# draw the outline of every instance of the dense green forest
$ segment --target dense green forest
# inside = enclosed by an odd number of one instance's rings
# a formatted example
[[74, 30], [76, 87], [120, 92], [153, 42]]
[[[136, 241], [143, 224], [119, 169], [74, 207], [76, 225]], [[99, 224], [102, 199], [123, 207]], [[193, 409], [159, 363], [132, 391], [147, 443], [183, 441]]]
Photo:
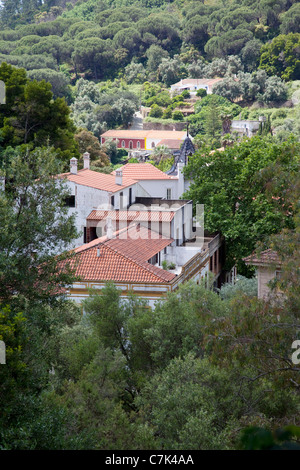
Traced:
[[[223, 81], [214, 86], [214, 93], [236, 105], [219, 101], [219, 128], [221, 114], [230, 114], [232, 118], [257, 119], [260, 107], [264, 108], [264, 115], [270, 118], [272, 128], [282, 141], [291, 133], [300, 136], [299, 122], [300, 36], [300, 6], [298, 2], [287, 0], [264, 0], [235, 2], [209, 1], [202, 2], [184, 1], [143, 0], [134, 2], [130, 0], [46, 1], [18, 1], [4, 0], [0, 9], [0, 61], [25, 69], [29, 80], [45, 81], [51, 84], [54, 98], [65, 98], [71, 109], [71, 118], [81, 132], [84, 128], [98, 138], [102, 132], [113, 127], [126, 126], [140, 105], [151, 106], [150, 118], [173, 122], [185, 119], [180, 108], [190, 105], [183, 95], [171, 100], [167, 88], [181, 78], [224, 77]], [[191, 133], [215, 148], [222, 145], [219, 129], [206, 129], [205, 122], [209, 120], [202, 107], [204, 103], [197, 103], [194, 115], [189, 117]], [[113, 149], [104, 149], [97, 167], [106, 166], [108, 159], [115, 158]], [[91, 146], [91, 135], [86, 145]]]
[[251, 72], [259, 65], [271, 75], [277, 75], [287, 80], [299, 78], [299, 30], [300, 8], [296, 1], [286, 0], [267, 0], [232, 2], [211, 1], [203, 2], [183, 1], [143, 0], [134, 2], [130, 0], [93, 0], [73, 2], [57, 1], [18, 1], [4, 0], [0, 15], [1, 30], [0, 41], [1, 60], [8, 59], [10, 63], [24, 67], [33, 76], [60, 78], [61, 86], [69, 79], [73, 81], [80, 76], [96, 80], [112, 79], [120, 75], [128, 76], [129, 74], [155, 76], [158, 72], [158, 78], [167, 83], [178, 76], [182, 77], [194, 67], [204, 68], [206, 62], [232, 55], [240, 57], [245, 71]]
[[[0, 450], [25, 449], [152, 449], [161, 450], [264, 449], [299, 448], [299, 365], [292, 362], [292, 344], [299, 334], [299, 247], [300, 61], [300, 3], [290, 0], [191, 1], [137, 0], [2, 0], [0, 8], [0, 79], [6, 84], [6, 103], [0, 105], [0, 177], [5, 176], [5, 191], [0, 191], [0, 339], [6, 342], [7, 366], [0, 365]], [[100, 145], [100, 134], [109, 128], [126, 127], [141, 104], [150, 108], [149, 122], [189, 122], [196, 149], [184, 172], [195, 180], [185, 197], [206, 205], [206, 226], [211, 232], [218, 231], [226, 237], [227, 269], [237, 264], [239, 272], [237, 284], [224, 286], [217, 292], [210, 286], [186, 284], [151, 309], [136, 295], [123, 303], [115, 286], [109, 283], [100, 296], [92, 290], [82, 309], [65, 298], [63, 289], [75, 278], [68, 262], [72, 254], [63, 251], [76, 234], [73, 217], [69, 217], [64, 201], [68, 194], [65, 186], [57, 187], [53, 175], [67, 170], [70, 157], [82, 158], [82, 153], [89, 150], [93, 170], [109, 172], [125, 157], [112, 142]], [[282, 260], [282, 277], [273, 284], [273, 301], [257, 300], [257, 280], [242, 259], [256, 249], [274, 248]], [[224, 77], [210, 95], [198, 94], [192, 115], [184, 117], [181, 110], [190, 105], [188, 92], [170, 97], [169, 86], [182, 78]], [[253, 139], [241, 139], [224, 131], [224, 122], [233, 119], [256, 119], [263, 114], [268, 120]], [[159, 148], [152, 161], [165, 171], [174, 161], [167, 151]], [[276, 295], [278, 289], [285, 293], [280, 302]], [[63, 255], [52, 257], [58, 246]]]
[[0, 36], [1, 60], [8, 59], [10, 63], [21, 66], [30, 71], [30, 76], [56, 79], [60, 84], [61, 90], [68, 79], [74, 80], [80, 76], [93, 79], [112, 79], [120, 75], [133, 75], [156, 74], [165, 82], [184, 76], [192, 66], [204, 67], [203, 62], [232, 55], [239, 55], [246, 71], [253, 71], [258, 64], [272, 75], [276, 74], [286, 79], [296, 79], [300, 73], [299, 54], [297, 50], [300, 12], [297, 2], [282, 0], [270, 0], [231, 2], [226, 4], [222, 2], [156, 1], [102, 1], [93, 0], [68, 3], [64, 1], [35, 2], [30, 0], [21, 2], [6, 0], [1, 11], [0, 20], [3, 25]]
[[[178, 120], [184, 120], [179, 106], [187, 105], [184, 98], [176, 104], [170, 100], [166, 88], [182, 78], [224, 77], [224, 81], [214, 87], [214, 93], [233, 102], [241, 98], [243, 108], [255, 103], [274, 110], [288, 99], [298, 103], [300, 71], [299, 42], [300, 7], [298, 2], [283, 0], [266, 0], [234, 2], [208, 1], [204, 2], [149, 0], [134, 2], [130, 0], [46, 1], [16, 1], [6, 0], [0, 9], [0, 61], [25, 69], [28, 79], [51, 82], [54, 98], [65, 98], [68, 104], [72, 106], [72, 118], [77, 128], [87, 129], [97, 137], [106, 129], [128, 124], [139, 104], [154, 107], [151, 117]], [[298, 134], [298, 112], [287, 107], [280, 113], [270, 116], [283, 139], [291, 132]], [[191, 135], [205, 134], [199, 107], [192, 118]], [[244, 109], [234, 108], [232, 118], [241, 114]], [[145, 83], [157, 84], [156, 88], [147, 87]], [[248, 118], [244, 111], [242, 118]]]

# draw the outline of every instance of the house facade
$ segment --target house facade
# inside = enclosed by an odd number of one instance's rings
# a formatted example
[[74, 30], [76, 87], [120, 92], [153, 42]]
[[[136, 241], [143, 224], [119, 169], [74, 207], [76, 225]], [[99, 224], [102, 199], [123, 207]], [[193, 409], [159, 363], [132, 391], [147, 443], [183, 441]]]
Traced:
[[259, 254], [254, 253], [244, 259], [245, 265], [255, 266], [257, 270], [258, 288], [258, 298], [263, 299], [269, 299], [271, 292], [270, 282], [276, 279], [280, 279], [281, 275], [281, 262], [278, 255], [274, 250], [269, 249], [264, 251]]
[[186, 240], [190, 240], [193, 236], [193, 208], [192, 201], [180, 200], [165, 200], [158, 198], [142, 198], [136, 197], [136, 203], [126, 210], [117, 211], [109, 210], [93, 210], [86, 219], [87, 243], [94, 240], [95, 238], [109, 234], [137, 224], [167, 238], [176, 239], [176, 246], [182, 245]]
[[185, 78], [187, 79], [182, 79], [178, 82], [172, 85], [171, 85], [170, 89], [172, 94], [180, 93], [185, 90], [189, 91], [191, 95], [195, 95], [199, 89], [206, 89], [207, 94], [211, 94], [213, 86], [217, 83], [223, 80], [223, 78], [206, 79], [206, 78], [199, 79]]
[[74, 250], [75, 254], [73, 261], [76, 267], [76, 275], [82, 279], [68, 288], [67, 295], [78, 304], [88, 297], [90, 288], [102, 290], [108, 281], [112, 281], [121, 292], [121, 298], [126, 299], [129, 293], [135, 293], [148, 301], [149, 306], [153, 307], [156, 301], [164, 298], [167, 293], [174, 291], [182, 284], [191, 279], [198, 283], [208, 280], [210, 268], [211, 250], [210, 248], [213, 244], [218, 251], [222, 243], [220, 237], [205, 238], [200, 246], [196, 245], [194, 250], [186, 250], [185, 258], [180, 255], [182, 261], [180, 265], [174, 263], [172, 268], [163, 269], [163, 261], [168, 260], [170, 248], [175, 252], [177, 248], [183, 250], [185, 246], [177, 247], [176, 240], [158, 234], [138, 224], [116, 232], [112, 238], [106, 237], [98, 238]]
[[240, 137], [244, 136], [251, 137], [255, 135], [258, 131], [262, 123], [262, 125], [263, 125], [266, 119], [264, 116], [260, 116], [258, 120], [232, 120], [231, 123], [231, 132], [237, 132]]
[[[180, 142], [180, 147], [174, 155], [174, 162], [171, 169], [165, 173], [161, 171], [153, 165], [149, 163], [129, 163], [118, 169], [126, 177], [138, 181], [141, 187], [153, 197], [158, 197], [168, 199], [178, 199], [188, 190], [191, 183], [190, 179], [185, 178], [183, 170], [188, 163], [189, 157], [194, 154], [195, 149], [187, 128], [184, 140]], [[142, 196], [141, 194], [137, 193], [137, 196]], [[112, 174], [116, 174], [116, 172], [112, 172]]]
[[155, 147], [159, 145], [162, 140], [170, 140], [173, 144], [174, 140], [179, 141], [183, 141], [185, 137], [185, 131], [175, 131], [147, 130], [115, 130], [110, 130], [106, 132], [101, 135], [101, 144], [105, 144], [106, 140], [113, 140], [117, 143], [117, 147], [125, 149], [129, 151], [133, 150], [138, 151], [153, 151]]
[[[169, 175], [163, 172], [150, 163], [128, 163], [118, 169], [125, 177], [138, 182], [140, 187], [152, 197], [171, 199], [178, 199], [184, 193], [183, 185], [177, 175]], [[143, 196], [137, 188], [137, 196]], [[116, 175], [116, 171], [112, 171], [112, 175]], [[182, 180], [183, 178], [183, 174], [179, 173]]]
[[118, 171], [116, 175], [108, 175], [95, 171], [89, 170], [89, 153], [84, 154], [84, 168], [78, 171], [77, 164], [77, 159], [74, 158], [70, 160], [70, 172], [58, 175], [57, 178], [64, 179], [71, 195], [65, 200], [69, 210], [69, 215], [75, 214], [75, 223], [77, 231], [80, 233], [79, 237], [72, 242], [72, 247], [79, 246], [86, 242], [86, 219], [92, 210], [104, 207], [111, 207], [115, 209], [122, 209], [127, 207], [135, 202], [137, 194], [143, 193], [146, 197], [150, 195], [139, 186], [138, 182], [122, 176]]

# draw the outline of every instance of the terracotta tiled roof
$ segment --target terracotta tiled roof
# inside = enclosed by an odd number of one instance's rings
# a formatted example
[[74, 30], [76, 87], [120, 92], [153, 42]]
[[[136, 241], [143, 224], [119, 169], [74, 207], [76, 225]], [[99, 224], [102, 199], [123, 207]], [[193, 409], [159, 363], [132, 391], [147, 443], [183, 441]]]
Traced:
[[66, 178], [70, 181], [74, 182], [78, 184], [113, 193], [121, 190], [126, 187], [136, 184], [137, 182], [125, 176], [122, 180], [122, 185], [115, 184], [115, 176], [111, 174], [106, 174], [91, 170], [87, 169], [82, 169], [77, 172], [77, 174], [67, 173], [57, 175], [62, 178]]
[[[129, 163], [118, 169], [122, 171], [122, 173], [125, 178], [129, 178], [137, 181], [142, 180], [161, 180], [159, 179], [169, 180], [170, 177], [153, 165], [149, 163]], [[113, 170], [112, 175], [116, 174]]]
[[181, 131], [151, 130], [119, 130], [109, 130], [102, 134], [101, 137], [106, 138], [129, 139], [144, 139], [149, 138], [162, 140], [163, 139], [170, 139], [183, 140], [185, 136], [185, 131]]
[[281, 261], [276, 251], [269, 249], [259, 253], [255, 252], [253, 253], [249, 256], [243, 259], [246, 264], [253, 265], [275, 265], [273, 264], [280, 265]]
[[[162, 236], [152, 232], [146, 228], [136, 226], [119, 232], [116, 238], [109, 239], [106, 237], [99, 238], [74, 250], [76, 254], [74, 261], [76, 268], [76, 276], [79, 276], [82, 280], [91, 281], [105, 281], [126, 282], [163, 283], [171, 281], [176, 275], [155, 266], [146, 261], [170, 244], [173, 240]], [[133, 233], [129, 232], [139, 231], [141, 238], [136, 239], [132, 239]], [[127, 233], [127, 239], [122, 239], [121, 234]]]
[[182, 79], [182, 80], [170, 86], [177, 86], [192, 85], [206, 85], [211, 86], [220, 81], [224, 79], [222, 78], [213, 78], [215, 79], [205, 78], [199, 79], [185, 78], [187, 79]]
[[165, 222], [170, 222], [174, 218], [175, 212], [173, 211], [160, 211], [150, 210], [140, 211], [130, 210], [118, 211], [110, 210], [112, 211], [98, 210], [94, 210], [88, 215], [87, 220], [98, 220], [109, 219], [119, 221], [142, 221]]
[[173, 139], [163, 139], [156, 145], [158, 146], [162, 146], [162, 145], [166, 146], [171, 149], [180, 149], [181, 145], [182, 145], [182, 141], [181, 140]]

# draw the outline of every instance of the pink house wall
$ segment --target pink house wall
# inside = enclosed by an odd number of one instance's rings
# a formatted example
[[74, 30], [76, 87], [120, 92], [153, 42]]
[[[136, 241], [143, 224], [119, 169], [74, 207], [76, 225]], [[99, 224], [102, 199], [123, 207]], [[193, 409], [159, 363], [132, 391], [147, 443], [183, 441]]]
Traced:
[[[131, 138], [132, 139], [128, 138], [119, 139], [113, 138], [114, 141], [118, 140], [117, 148], [134, 149], [139, 149], [144, 150], [145, 148], [145, 139], [139, 138], [141, 139]], [[104, 144], [106, 140], [105, 138], [101, 137], [101, 144]], [[140, 143], [140, 147], [138, 147], [138, 142]], [[130, 146], [130, 142], [132, 143], [132, 147]], [[124, 145], [121, 144], [124, 143]]]

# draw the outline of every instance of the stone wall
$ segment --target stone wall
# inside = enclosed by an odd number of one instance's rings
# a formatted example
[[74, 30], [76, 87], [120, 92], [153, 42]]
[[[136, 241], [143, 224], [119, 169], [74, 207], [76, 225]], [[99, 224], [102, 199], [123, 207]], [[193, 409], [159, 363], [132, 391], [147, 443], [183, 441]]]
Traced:
[[175, 128], [175, 131], [181, 131], [186, 130], [187, 123], [185, 122], [168, 123], [150, 122], [143, 122], [143, 130], [162, 130], [171, 131]]

